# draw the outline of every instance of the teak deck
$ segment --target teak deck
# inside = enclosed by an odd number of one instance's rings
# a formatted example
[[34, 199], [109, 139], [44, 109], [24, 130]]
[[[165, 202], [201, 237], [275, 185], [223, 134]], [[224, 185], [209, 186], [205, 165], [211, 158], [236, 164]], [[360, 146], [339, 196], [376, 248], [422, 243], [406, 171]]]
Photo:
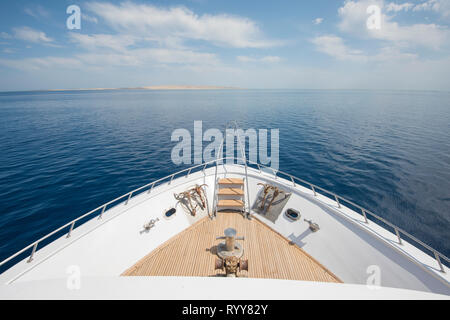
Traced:
[[243, 194], [244, 196], [244, 191], [243, 189], [233, 188], [222, 188], [218, 190], [218, 194], [221, 195], [242, 196]]
[[239, 178], [222, 178], [224, 179], [220, 179], [219, 182], [220, 185], [243, 185], [244, 183], [243, 179]]
[[220, 207], [242, 207], [244, 206], [244, 202], [240, 200], [228, 199], [226, 200], [219, 200], [217, 206]]
[[206, 217], [187, 229], [176, 235], [154, 250], [122, 274], [122, 276], [188, 276], [193, 277], [224, 276], [224, 271], [214, 269], [216, 246], [222, 241], [215, 238], [223, 235], [225, 229], [231, 227], [237, 229], [237, 237], [244, 236], [245, 240], [236, 240], [244, 246], [244, 254], [243, 259], [248, 259], [249, 271], [243, 271], [238, 274], [242, 277], [299, 280], [327, 282], [341, 282], [339, 279], [300, 248], [289, 241], [256, 219], [249, 220], [244, 218], [241, 214], [232, 212], [217, 212], [217, 219], [211, 220]]

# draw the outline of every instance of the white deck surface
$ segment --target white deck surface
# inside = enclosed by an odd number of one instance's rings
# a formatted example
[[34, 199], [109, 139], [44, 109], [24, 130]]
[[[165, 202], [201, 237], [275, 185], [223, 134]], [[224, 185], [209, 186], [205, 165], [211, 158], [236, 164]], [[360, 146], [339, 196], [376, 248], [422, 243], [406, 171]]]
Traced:
[[[327, 300], [336, 299], [343, 300], [347, 299], [356, 300], [399, 300], [419, 300], [450, 300], [449, 296], [410, 290], [377, 287], [368, 287], [364, 285], [340, 284], [299, 281], [264, 279], [236, 278], [232, 279], [204, 277], [200, 278], [180, 277], [88, 277], [81, 280], [79, 289], [68, 289], [65, 279], [55, 279], [44, 281], [19, 282], [8, 286], [0, 287], [0, 300], [17, 299], [99, 299], [103, 300], [120, 299], [191, 300], [285, 300]], [[214, 290], [210, 288], [220, 288], [220, 290]]]
[[[257, 214], [257, 218], [297, 244], [337, 276], [345, 283], [365, 285], [370, 274], [367, 273], [369, 266], [377, 266], [380, 271], [381, 286], [439, 293], [450, 296], [449, 275], [450, 270], [445, 267], [447, 273], [440, 272], [436, 261], [415, 247], [404, 241], [402, 245], [398, 245], [396, 236], [372, 222], [365, 224], [361, 215], [345, 207], [338, 209], [335, 202], [321, 195], [315, 197], [312, 191], [297, 185], [295, 189], [290, 181], [268, 175], [249, 168], [250, 201], [252, 205], [260, 187], [257, 182], [279, 183], [284, 189], [293, 193], [283, 211], [288, 208], [295, 208], [301, 212], [301, 219], [296, 222], [289, 222], [282, 213], [274, 224]], [[208, 183], [208, 202], [211, 207], [214, 182], [214, 168], [209, 168], [203, 173], [199, 172], [173, 180], [171, 184], [157, 187], [149, 194], [144, 193], [132, 198], [127, 205], [123, 203], [106, 211], [102, 220], [94, 219], [75, 229], [69, 239], [63, 237], [36, 252], [34, 260], [29, 264], [24, 260], [0, 275], [0, 283], [11, 283], [24, 292], [26, 285], [18, 286], [18, 284], [36, 280], [67, 279], [69, 266], [79, 266], [82, 278], [101, 277], [118, 277], [124, 271], [155, 248], [208, 213], [193, 218], [188, 216], [178, 205], [176, 216], [169, 220], [162, 217], [166, 209], [176, 205], [173, 195], [197, 184]], [[243, 177], [244, 172], [243, 167], [233, 165], [219, 166], [220, 177]], [[143, 224], [153, 218], [159, 218], [156, 226], [147, 233], [141, 233]], [[320, 230], [316, 233], [310, 232], [304, 218], [311, 219], [320, 225]], [[0, 292], [12, 292], [1, 287]]]

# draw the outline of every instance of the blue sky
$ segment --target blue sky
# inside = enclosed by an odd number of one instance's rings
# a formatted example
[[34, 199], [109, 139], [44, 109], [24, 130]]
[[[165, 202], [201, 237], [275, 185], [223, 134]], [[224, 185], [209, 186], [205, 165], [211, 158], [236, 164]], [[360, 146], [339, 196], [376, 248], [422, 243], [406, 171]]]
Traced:
[[[20, 90], [129, 87], [159, 85], [215, 85], [254, 88], [450, 90], [450, 0], [416, 0], [394, 1], [385, 0], [245, 1], [215, 1], [203, 0], [179, 1], [29, 1], [17, 0], [0, 2], [0, 91]], [[70, 30], [66, 27], [67, 7], [74, 4], [80, 7], [82, 14], [80, 30]], [[373, 4], [380, 8], [380, 29], [369, 29], [367, 8]]]

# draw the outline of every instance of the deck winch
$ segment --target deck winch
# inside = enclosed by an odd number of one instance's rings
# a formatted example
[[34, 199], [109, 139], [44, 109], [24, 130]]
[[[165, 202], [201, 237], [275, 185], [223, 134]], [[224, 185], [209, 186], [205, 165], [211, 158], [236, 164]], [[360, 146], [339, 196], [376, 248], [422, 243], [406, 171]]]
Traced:
[[235, 240], [244, 240], [244, 237], [236, 237], [237, 233], [235, 229], [231, 228], [227, 228], [224, 232], [224, 236], [217, 237], [216, 240], [223, 239], [226, 241], [221, 243], [217, 247], [217, 254], [220, 259], [216, 259], [215, 269], [225, 269], [227, 277], [236, 277], [238, 272], [244, 270], [248, 271], [248, 260], [240, 259], [243, 255], [243, 247]]

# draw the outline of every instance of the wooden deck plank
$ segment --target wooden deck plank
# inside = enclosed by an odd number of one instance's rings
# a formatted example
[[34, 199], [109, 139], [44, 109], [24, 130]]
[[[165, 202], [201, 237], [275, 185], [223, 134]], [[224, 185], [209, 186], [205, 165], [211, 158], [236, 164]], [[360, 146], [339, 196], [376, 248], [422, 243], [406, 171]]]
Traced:
[[244, 190], [237, 188], [220, 188], [218, 192], [219, 195], [234, 195], [239, 196], [244, 195]]
[[220, 179], [219, 182], [220, 185], [243, 185], [244, 183], [243, 179], [237, 178], [222, 178], [224, 179]]
[[244, 252], [243, 258], [249, 260], [249, 271], [244, 271], [239, 274], [244, 277], [301, 280], [327, 282], [341, 282], [340, 280], [301, 249], [261, 222], [256, 219], [248, 220], [238, 213], [228, 212], [219, 212], [215, 220], [204, 218], [192, 226], [165, 242], [123, 273], [122, 276], [224, 276], [224, 271], [214, 270], [214, 264], [216, 257], [216, 247], [222, 240], [216, 240], [216, 236], [222, 236], [224, 229], [231, 227], [237, 229], [237, 235], [246, 237], [244, 241], [238, 241], [243, 244]]
[[223, 200], [219, 200], [217, 206], [220, 207], [242, 207], [244, 206], [244, 202], [242, 200], [226, 199], [221, 199]]

